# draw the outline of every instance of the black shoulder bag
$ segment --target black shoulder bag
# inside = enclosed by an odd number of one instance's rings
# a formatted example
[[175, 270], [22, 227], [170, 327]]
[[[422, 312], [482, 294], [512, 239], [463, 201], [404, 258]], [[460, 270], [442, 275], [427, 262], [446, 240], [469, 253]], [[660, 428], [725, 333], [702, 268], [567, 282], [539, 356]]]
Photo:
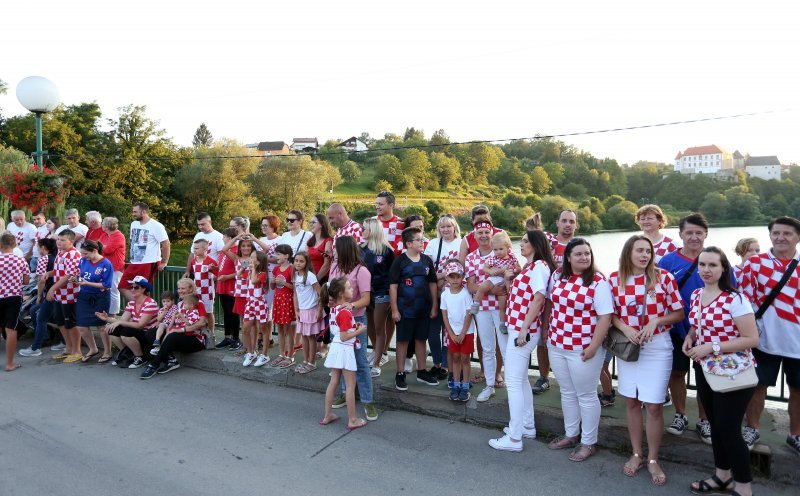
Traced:
[[697, 267], [699, 259], [699, 255], [694, 261], [690, 267], [687, 272], [681, 279], [678, 283], [678, 289], [681, 290], [682, 288], [691, 276], [691, 275]]

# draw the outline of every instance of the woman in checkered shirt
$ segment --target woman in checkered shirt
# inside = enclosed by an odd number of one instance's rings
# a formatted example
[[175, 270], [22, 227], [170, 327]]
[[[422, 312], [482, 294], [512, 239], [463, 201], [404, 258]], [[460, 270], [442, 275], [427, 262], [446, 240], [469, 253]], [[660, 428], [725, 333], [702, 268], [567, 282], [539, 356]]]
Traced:
[[566, 434], [548, 443], [550, 449], [574, 449], [569, 456], [570, 460], [580, 462], [595, 454], [601, 408], [596, 389], [605, 354], [601, 348], [614, 312], [611, 290], [608, 282], [602, 274], [596, 271], [591, 246], [584, 238], [573, 238], [565, 247], [563, 266], [555, 271], [549, 281], [548, 296], [552, 304], [548, 333], [548, 350], [552, 369], [558, 378]]
[[[627, 423], [633, 454], [623, 468], [623, 473], [630, 478], [646, 466], [651, 475], [652, 483], [659, 486], [666, 483], [666, 477], [657, 461], [663, 430], [663, 399], [666, 393], [672, 365], [672, 345], [669, 334], [669, 329], [672, 323], [682, 320], [684, 315], [682, 299], [675, 279], [668, 271], [656, 267], [653, 244], [645, 235], [635, 235], [628, 239], [622, 249], [618, 272], [613, 272], [609, 278], [616, 310], [611, 322], [626, 335], [631, 342], [641, 345], [639, 359], [632, 362], [617, 360], [619, 379], [618, 390], [626, 399]], [[642, 402], [647, 410], [646, 432], [648, 444], [648, 464], [644, 462], [642, 446], [643, 417]]]

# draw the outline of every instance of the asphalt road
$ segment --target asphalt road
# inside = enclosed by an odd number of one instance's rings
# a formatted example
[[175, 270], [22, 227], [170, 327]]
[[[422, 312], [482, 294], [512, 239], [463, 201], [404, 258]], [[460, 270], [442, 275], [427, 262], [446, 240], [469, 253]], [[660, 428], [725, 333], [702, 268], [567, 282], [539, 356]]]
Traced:
[[[404, 412], [382, 412], [379, 420], [362, 429], [346, 433], [343, 420], [324, 428], [317, 423], [322, 414], [323, 397], [319, 394], [271, 386], [184, 368], [146, 381], [138, 380], [139, 373], [102, 365], [60, 364], [21, 359], [23, 369], [0, 376], [0, 496], [55, 495], [205, 495], [286, 494], [290, 495], [489, 494], [688, 494], [688, 482], [705, 475], [686, 465], [663, 465], [670, 479], [666, 487], [654, 488], [644, 470], [633, 480], [622, 475], [623, 456], [603, 450], [585, 463], [567, 461], [567, 452], [550, 452], [542, 442], [526, 440], [524, 453], [495, 452], [486, 441], [501, 434], [497, 431]], [[756, 494], [791, 494], [791, 489], [758, 486]]]

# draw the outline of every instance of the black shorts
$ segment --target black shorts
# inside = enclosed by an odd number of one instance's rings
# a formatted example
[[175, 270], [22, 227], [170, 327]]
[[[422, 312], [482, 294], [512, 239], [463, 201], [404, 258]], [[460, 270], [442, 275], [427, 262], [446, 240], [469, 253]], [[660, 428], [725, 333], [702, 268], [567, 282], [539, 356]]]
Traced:
[[800, 359], [793, 358], [770, 354], [757, 349], [752, 349], [756, 363], [756, 370], [759, 380], [759, 385], [772, 386], [776, 386], [779, 376], [781, 364], [786, 377], [786, 381], [789, 386], [796, 389], [800, 388]]
[[16, 329], [19, 315], [22, 304], [22, 296], [11, 296], [0, 299], [0, 326], [5, 329]]
[[430, 320], [428, 316], [420, 318], [410, 318], [402, 317], [400, 321], [397, 323], [395, 336], [397, 341], [402, 341], [409, 342], [413, 340], [427, 340], [429, 332]]
[[62, 326], [66, 329], [71, 329], [76, 327], [76, 303], [62, 303], [56, 302], [53, 308], [53, 320], [58, 326]]
[[688, 372], [690, 369], [690, 360], [688, 356], [683, 353], [682, 348], [684, 340], [674, 333], [670, 333], [673, 346], [673, 354], [672, 371], [683, 372]]
[[114, 330], [110, 335], [120, 337], [132, 337], [137, 339], [143, 349], [144, 350], [148, 350], [152, 347], [158, 328], [142, 329], [126, 326], [122, 323], [114, 329]]

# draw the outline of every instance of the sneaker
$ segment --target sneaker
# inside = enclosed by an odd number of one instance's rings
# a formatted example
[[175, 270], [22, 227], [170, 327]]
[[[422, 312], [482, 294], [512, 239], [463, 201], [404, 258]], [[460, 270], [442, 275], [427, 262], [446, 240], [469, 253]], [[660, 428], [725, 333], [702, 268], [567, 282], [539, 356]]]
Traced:
[[382, 367], [388, 363], [389, 359], [388, 354], [382, 354], [381, 358], [380, 359], [379, 366]]
[[439, 381], [447, 379], [449, 375], [448, 371], [443, 368], [439, 366], [433, 366], [430, 372]]
[[145, 367], [139, 378], [144, 380], [152, 377], [156, 374], [157, 370], [156, 367], [153, 366], [149, 364]]
[[53, 351], [62, 351], [66, 349], [66, 347], [65, 343], [60, 343], [50, 347], [50, 350]]
[[406, 373], [410, 373], [414, 371], [414, 368], [412, 359], [408, 358], [405, 360], [404, 367], [404, 372]]
[[745, 426], [742, 430], [742, 436], [749, 450], [752, 450], [754, 446], [760, 439], [760, 435], [758, 430], [749, 426]]
[[262, 354], [259, 354], [256, 359], [254, 364], [252, 365], [255, 367], [260, 367], [270, 362], [270, 357], [266, 355]]
[[337, 396], [334, 400], [332, 404], [332, 408], [337, 409], [346, 406], [346, 396], [342, 394]]
[[[523, 438], [532, 439], [536, 439], [536, 430], [534, 427], [533, 429], [527, 428], [523, 426], [522, 435]], [[504, 427], [503, 430], [504, 434], [508, 435], [509, 427]]]
[[669, 433], [675, 435], [682, 435], [688, 426], [688, 419], [686, 416], [679, 413], [676, 413], [672, 422], [666, 430]]
[[406, 374], [404, 373], [397, 373], [395, 379], [395, 386], [397, 390], [402, 391], [406, 391], [408, 388], [406, 382]]
[[470, 314], [474, 316], [477, 315], [478, 312], [480, 308], [480, 304], [479, 302], [477, 303], [473, 303], [470, 308], [469, 311]]
[[241, 350], [243, 346], [240, 340], [236, 339], [238, 340], [232, 340], [231, 344], [230, 342], [229, 350], [233, 351], [237, 351]]
[[792, 450], [794, 454], [800, 455], [800, 435], [790, 435], [786, 437], [786, 442], [789, 448]]
[[172, 371], [176, 369], [180, 368], [180, 364], [178, 360], [174, 357], [161, 364], [157, 371], [158, 374], [164, 374]]
[[485, 402], [489, 400], [495, 393], [495, 390], [493, 386], [487, 386], [481, 392], [476, 399], [479, 402]]
[[532, 392], [537, 395], [547, 391], [550, 387], [549, 379], [540, 377], [535, 383], [532, 387]]
[[382, 371], [380, 367], [371, 367], [371, 369], [370, 374], [372, 378], [376, 378], [380, 376]]
[[702, 441], [706, 444], [711, 445], [712, 443], [711, 431], [710, 422], [705, 419], [700, 419], [696, 424], [696, 429]]
[[157, 356], [160, 350], [160, 346], [155, 346], [150, 350], [150, 354], [153, 356]]
[[671, 397], [669, 393], [667, 393], [665, 397], [665, 399], [663, 405], [665, 407], [672, 405], [672, 402]]
[[364, 404], [364, 408], [366, 417], [368, 421], [374, 421], [378, 419], [378, 412], [376, 408], [373, 403]]
[[130, 369], [135, 369], [140, 367], [146, 364], [146, 362], [142, 356], [135, 356], [133, 360], [129, 366], [127, 367]]
[[32, 357], [41, 356], [42, 352], [40, 348], [35, 350], [31, 348], [33, 347], [27, 347], [29, 348], [20, 349], [17, 353], [21, 356], [28, 357]]
[[494, 449], [503, 451], [520, 452], [524, 449], [521, 441], [513, 442], [507, 434], [501, 437], [496, 439], [490, 439], [488, 443]]
[[374, 351], [367, 353], [367, 362], [371, 364], [372, 363], [374, 363], [375, 353]]
[[225, 338], [215, 345], [215, 349], [219, 350], [230, 347], [233, 342], [233, 340], [227, 337], [225, 337]]
[[456, 388], [452, 387], [450, 388], [450, 392], [449, 399], [452, 401], [458, 401], [459, 399], [460, 388]]
[[454, 381], [452, 373], [448, 373], [447, 382], [449, 390], [454, 388]]
[[459, 401], [466, 402], [470, 399], [471, 395], [469, 389], [469, 387], [465, 388], [461, 388], [459, 394]]
[[418, 370], [416, 374], [416, 378], [417, 382], [423, 383], [432, 386], [438, 386], [439, 382], [429, 371], [422, 369], [424, 370]]
[[244, 367], [251, 365], [256, 358], [255, 354], [253, 353], [246, 353], [243, 360], [242, 365]]

